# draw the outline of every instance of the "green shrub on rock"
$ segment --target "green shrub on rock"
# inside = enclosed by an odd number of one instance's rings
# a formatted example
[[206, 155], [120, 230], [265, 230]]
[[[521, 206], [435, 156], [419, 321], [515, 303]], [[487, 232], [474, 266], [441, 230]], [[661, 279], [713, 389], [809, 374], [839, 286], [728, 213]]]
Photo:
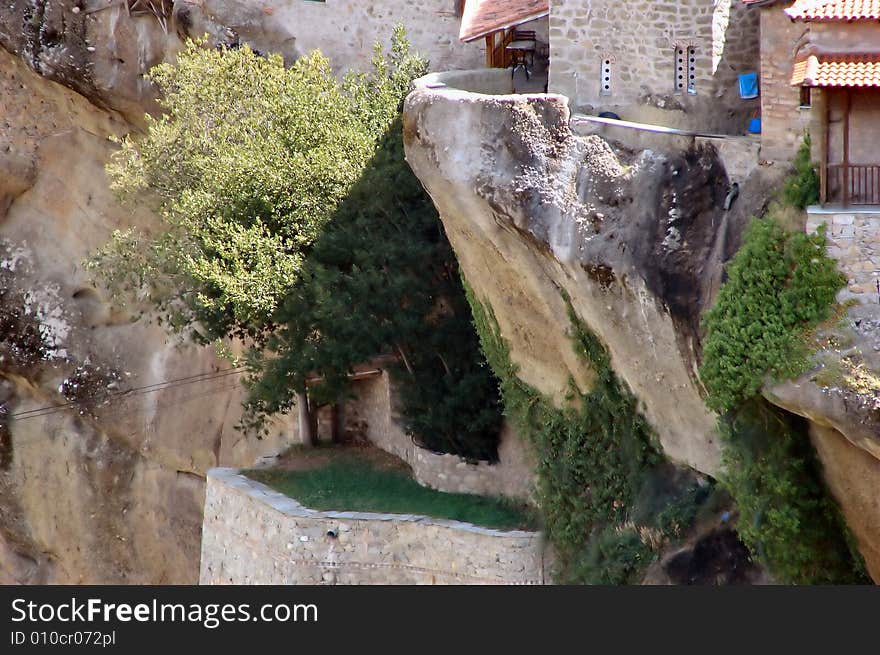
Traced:
[[830, 584], [863, 583], [868, 581], [860, 554], [848, 543], [846, 526], [840, 511], [828, 494], [821, 479], [820, 466], [809, 440], [803, 420], [771, 406], [761, 399], [755, 399], [727, 415], [721, 422], [724, 443], [722, 483], [736, 500], [740, 515], [737, 529], [742, 539], [778, 582], [789, 584]]
[[793, 162], [794, 174], [788, 178], [783, 189], [783, 197], [788, 204], [802, 210], [811, 205], [818, 203], [820, 187], [818, 174], [812, 161], [811, 148], [811, 139], [807, 132]]
[[707, 404], [716, 411], [730, 410], [758, 393], [766, 378], [790, 378], [803, 371], [807, 363], [804, 339], [808, 330], [827, 318], [836, 294], [846, 281], [834, 262], [825, 252], [826, 240], [823, 229], [813, 235], [785, 232], [772, 217], [753, 220], [746, 231], [743, 244], [727, 269], [728, 279], [719, 292], [717, 304], [704, 315], [703, 363], [700, 369], [700, 377], [709, 393]]

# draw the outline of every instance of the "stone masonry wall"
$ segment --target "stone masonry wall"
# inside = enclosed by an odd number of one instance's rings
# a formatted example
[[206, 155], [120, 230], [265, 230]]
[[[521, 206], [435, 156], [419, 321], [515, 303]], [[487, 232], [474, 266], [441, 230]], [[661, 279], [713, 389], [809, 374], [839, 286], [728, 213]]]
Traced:
[[470, 463], [459, 457], [449, 454], [437, 454], [417, 446], [402, 428], [392, 383], [387, 371], [380, 376], [359, 381], [354, 385], [355, 399], [346, 404], [344, 421], [348, 429], [357, 430], [376, 446], [402, 459], [411, 466], [414, 478], [424, 486], [441, 491], [507, 497], [526, 500], [531, 497], [534, 475], [534, 461], [524, 441], [507, 425], [503, 428], [499, 448], [499, 460], [495, 463], [484, 462]]
[[[760, 44], [761, 54], [760, 77], [762, 132], [761, 158], [770, 161], [788, 162], [792, 160], [803, 138], [804, 132], [811, 122], [811, 115], [817, 112], [820, 108], [800, 109], [800, 89], [790, 85], [794, 57], [806, 31], [804, 23], [794, 23], [784, 13], [784, 9], [793, 3], [784, 3], [751, 10], [754, 14], [760, 12]], [[814, 147], [819, 141], [814, 139]]]
[[[571, 97], [574, 111], [585, 109], [622, 109], [631, 119], [636, 105], [652, 105], [662, 108], [683, 110], [684, 114], [676, 120], [679, 127], [721, 130], [730, 119], [719, 107], [739, 110], [750, 105], [738, 96], [737, 75], [758, 68], [758, 13], [746, 11], [739, 0], [642, 0], [638, 2], [621, 2], [613, 0], [552, 0], [550, 20], [551, 59], [549, 90]], [[674, 93], [675, 49], [678, 44], [695, 47], [696, 65], [696, 95]], [[600, 95], [600, 63], [607, 58], [611, 60], [612, 86], [611, 95]], [[742, 121], [738, 116], [730, 125], [739, 126]]]
[[823, 223], [827, 225], [828, 254], [838, 262], [838, 268], [847, 276], [848, 284], [839, 294], [839, 300], [854, 298], [863, 303], [878, 303], [877, 281], [880, 276], [880, 213], [847, 212], [833, 213], [810, 209], [806, 226], [807, 232], [813, 232]]
[[273, 20], [284, 24], [295, 37], [295, 48], [302, 54], [318, 48], [339, 68], [366, 70], [369, 66], [373, 44], [378, 41], [389, 43], [392, 27], [397, 23], [404, 23], [413, 48], [429, 59], [431, 70], [469, 69], [483, 66], [485, 61], [484, 49], [480, 43], [466, 44], [458, 40], [461, 18], [455, 15], [455, 0], [384, 0], [380, 2], [365, 2], [361, 0], [258, 0], [271, 15]]
[[492, 530], [458, 522], [408, 515], [394, 515], [347, 512], [320, 512], [304, 508], [299, 503], [237, 473], [235, 469], [213, 469], [208, 473], [202, 541], [200, 584], [544, 584], [544, 542], [540, 533]]

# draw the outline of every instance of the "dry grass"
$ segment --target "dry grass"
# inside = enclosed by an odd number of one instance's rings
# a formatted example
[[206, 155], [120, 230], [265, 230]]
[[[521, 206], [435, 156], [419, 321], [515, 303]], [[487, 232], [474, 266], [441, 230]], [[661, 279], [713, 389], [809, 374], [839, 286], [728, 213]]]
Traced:
[[880, 393], [880, 377], [874, 372], [868, 369], [864, 363], [853, 364], [848, 360], [843, 360], [851, 363], [848, 371], [844, 376], [844, 382], [849, 389], [863, 395], [875, 395]]

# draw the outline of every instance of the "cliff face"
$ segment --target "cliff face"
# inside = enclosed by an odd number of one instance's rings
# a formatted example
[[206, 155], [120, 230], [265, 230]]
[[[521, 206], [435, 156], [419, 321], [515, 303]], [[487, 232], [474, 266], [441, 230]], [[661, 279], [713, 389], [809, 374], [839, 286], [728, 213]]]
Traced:
[[[392, 12], [354, 1], [334, 13], [318, 2], [283, 7], [240, 0], [167, 0], [151, 3], [159, 12], [129, 11], [126, 3], [101, 0], [9, 0], [0, 4], [0, 583], [189, 583], [197, 581], [205, 471], [216, 465], [249, 466], [262, 456], [275, 454], [296, 439], [292, 421], [278, 424], [272, 435], [258, 442], [236, 431], [242, 397], [238, 374], [209, 350], [172, 342], [161, 327], [114, 313], [104, 298], [89, 286], [81, 260], [106, 242], [112, 230], [136, 225], [148, 230], [161, 224], [146, 208], [119, 207], [109, 190], [103, 167], [116, 146], [107, 138], [143, 128], [144, 113], [158, 111], [156, 89], [144, 75], [156, 64], [173, 60], [187, 38], [207, 38], [208, 46], [246, 44], [263, 53], [278, 53], [289, 63], [305, 51], [320, 46], [338, 69], [367, 67], [375, 40], [389, 41], [393, 19], [405, 20], [416, 48], [448, 65], [481, 58], [479, 50], [454, 42], [455, 18], [435, 16], [404, 0]], [[69, 401], [77, 404], [61, 411], [31, 411]]]
[[722, 163], [712, 148], [677, 152], [614, 150], [599, 136], [578, 137], [569, 129], [567, 99], [562, 96], [485, 96], [459, 91], [422, 88], [408, 97], [405, 120], [407, 159], [435, 201], [467, 278], [480, 298], [490, 301], [523, 380], [562, 404], [570, 379], [586, 390], [591, 378], [572, 350], [563, 293], [567, 294], [579, 316], [608, 346], [615, 370], [644, 404], [644, 410], [670, 458], [708, 473], [716, 472], [720, 461], [714, 416], [705, 408], [696, 379], [696, 333], [700, 311], [720, 277], [720, 263], [753, 201], [747, 192], [731, 214], [720, 211], [729, 183]]
[[85, 2], [81, 0], [11, 0], [0, 5], [0, 46], [19, 57], [42, 76], [73, 89], [101, 108], [118, 111], [135, 124], [142, 122], [144, 110], [156, 111], [156, 89], [144, 76], [152, 67], [165, 61], [172, 61], [186, 39], [207, 37], [210, 44], [236, 45], [244, 42], [264, 52], [277, 52], [292, 61], [298, 54], [290, 27], [266, 14], [260, 5], [232, 0], [179, 0], [153, 3], [164, 8], [159, 14], [127, 11], [125, 2]]
[[[719, 472], [719, 446], [714, 417], [705, 407], [697, 373], [700, 313], [712, 302], [721, 280], [722, 266], [736, 250], [748, 216], [760, 214], [781, 171], [738, 167], [739, 197], [729, 212], [722, 209], [731, 181], [718, 150], [730, 149], [668, 143], [636, 151], [595, 136], [579, 137], [570, 130], [567, 98], [560, 96], [484, 95], [463, 90], [505, 93], [506, 81], [484, 70], [478, 73], [454, 73], [425, 77], [407, 100], [405, 111], [406, 157], [434, 200], [466, 276], [479, 299], [490, 302], [522, 379], [561, 404], [570, 380], [587, 389], [591, 378], [572, 352], [564, 293], [587, 326], [608, 346], [614, 369], [641, 401], [643, 412], [658, 434], [664, 451], [671, 459], [710, 474]], [[875, 579], [880, 579], [877, 485], [876, 406], [857, 413], [807, 377], [766, 391], [768, 399], [813, 421], [813, 438], [831, 491], [840, 503]]]
[[[236, 429], [242, 396], [238, 375], [212, 376], [231, 365], [217, 359], [212, 350], [170, 342], [163, 328], [114, 314], [101, 296], [89, 287], [80, 262], [117, 228], [158, 226], [158, 218], [145, 209], [118, 206], [109, 190], [103, 167], [115, 146], [107, 137], [122, 135], [132, 128], [120, 113], [98, 107], [80, 95], [35, 73], [24, 61], [0, 48], [0, 407], [0, 583], [192, 583], [197, 582], [205, 471], [218, 464], [251, 465], [260, 455], [279, 452], [293, 437], [286, 424], [265, 440], [246, 439]], [[26, 414], [31, 410], [64, 403], [68, 399], [83, 401], [68, 410]]]

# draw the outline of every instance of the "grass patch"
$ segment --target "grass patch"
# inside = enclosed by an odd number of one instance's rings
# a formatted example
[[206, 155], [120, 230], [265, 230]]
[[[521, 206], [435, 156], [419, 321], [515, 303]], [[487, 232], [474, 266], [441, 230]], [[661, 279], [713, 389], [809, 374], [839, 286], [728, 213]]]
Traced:
[[533, 513], [526, 507], [505, 499], [465, 494], [445, 493], [422, 487], [410, 475], [405, 467], [389, 467], [340, 449], [318, 448], [323, 455], [333, 451], [331, 456], [317, 466], [306, 470], [249, 470], [244, 473], [252, 479], [265, 484], [312, 509], [424, 515], [440, 519], [454, 520], [497, 529], [535, 529], [537, 525]]

